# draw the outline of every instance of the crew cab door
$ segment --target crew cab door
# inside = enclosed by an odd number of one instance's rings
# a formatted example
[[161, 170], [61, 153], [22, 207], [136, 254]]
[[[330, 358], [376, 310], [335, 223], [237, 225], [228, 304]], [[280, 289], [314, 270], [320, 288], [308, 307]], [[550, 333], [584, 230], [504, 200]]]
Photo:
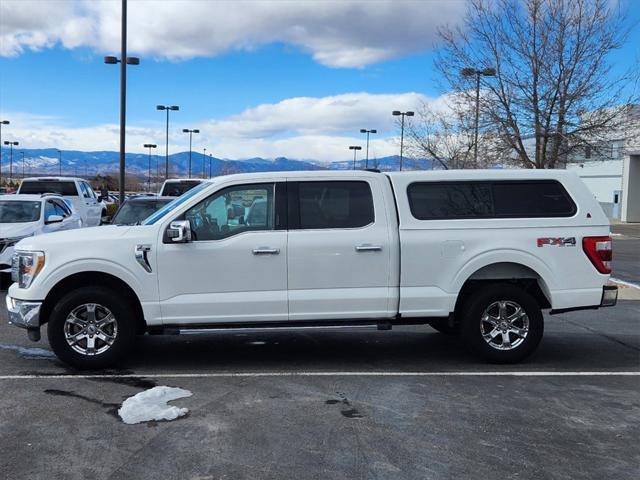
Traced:
[[288, 263], [289, 320], [353, 319], [358, 318], [387, 318], [395, 314], [391, 304], [391, 284], [392, 238], [381, 189], [378, 182], [367, 179], [354, 181], [336, 180], [288, 181], [289, 215]]
[[285, 321], [288, 316], [287, 293], [287, 232], [280, 224], [276, 211], [276, 203], [276, 183], [235, 184], [216, 192], [189, 209], [181, 219], [190, 221], [192, 237], [189, 243], [174, 243], [165, 237], [158, 242], [157, 264], [161, 311], [164, 324], [203, 324], [240, 322]]

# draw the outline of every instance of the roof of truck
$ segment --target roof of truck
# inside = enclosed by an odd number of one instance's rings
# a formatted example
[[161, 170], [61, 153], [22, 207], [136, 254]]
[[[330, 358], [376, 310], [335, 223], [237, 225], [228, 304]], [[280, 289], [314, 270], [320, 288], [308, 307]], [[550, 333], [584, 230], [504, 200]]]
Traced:
[[203, 180], [203, 182], [215, 182], [220, 179], [231, 179], [246, 180], [278, 177], [282, 179], [293, 178], [320, 178], [329, 176], [333, 178], [348, 178], [368, 176], [375, 177], [381, 175], [385, 175], [395, 179], [404, 179], [411, 178], [425, 180], [458, 180], [509, 179], [559, 179], [577, 176], [574, 172], [559, 169], [553, 170], [519, 169], [478, 169], [474, 170], [423, 170], [384, 172], [378, 172], [363, 170], [325, 170], [303, 171], [261, 172], [244, 173], [215, 177], [210, 180]]
[[76, 181], [80, 180], [80, 181], [84, 180], [82, 178], [72, 177], [29, 177], [23, 179], [22, 182], [29, 181]]

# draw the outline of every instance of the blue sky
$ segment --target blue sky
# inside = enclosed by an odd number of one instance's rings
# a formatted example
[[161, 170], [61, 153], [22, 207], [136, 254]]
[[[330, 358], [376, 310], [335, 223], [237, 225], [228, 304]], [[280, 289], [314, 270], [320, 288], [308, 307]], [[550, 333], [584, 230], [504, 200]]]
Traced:
[[[432, 65], [437, 25], [458, 23], [466, 6], [464, 0], [413, 0], [389, 2], [336, 1], [320, 2], [208, 2], [197, 0], [129, 1], [129, 54], [141, 57], [141, 65], [128, 68], [128, 151], [141, 151], [144, 142], [164, 143], [164, 113], [154, 110], [159, 103], [180, 105], [180, 111], [171, 114], [171, 150], [187, 148], [189, 137], [179, 132], [183, 128], [200, 128], [203, 132], [193, 140], [198, 149], [205, 146], [218, 157], [233, 158], [285, 156], [326, 160], [348, 158], [347, 144], [362, 143], [359, 128], [377, 128], [380, 132], [372, 142], [372, 156], [397, 153], [397, 131], [390, 113], [391, 109], [418, 109], [421, 102], [437, 102], [442, 92]], [[0, 1], [0, 117], [13, 123], [2, 131], [4, 139], [14, 136], [27, 148], [50, 147], [90, 150], [118, 150], [119, 67], [102, 63], [104, 54], [119, 54], [119, 0], [4, 0]], [[616, 69], [625, 70], [639, 60], [640, 28], [636, 26], [626, 47], [613, 57]], [[640, 19], [640, 0], [625, 2], [631, 21]]]

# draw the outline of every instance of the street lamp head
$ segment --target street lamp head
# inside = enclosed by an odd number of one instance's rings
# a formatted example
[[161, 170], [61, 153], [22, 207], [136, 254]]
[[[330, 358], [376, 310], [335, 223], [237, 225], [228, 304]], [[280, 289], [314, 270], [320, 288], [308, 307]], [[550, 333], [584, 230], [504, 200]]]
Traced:
[[10, 124], [10, 121], [6, 120], [4, 120], [0, 122], [1, 124], [6, 125]]
[[137, 57], [127, 57], [126, 59], [126, 63], [130, 65], [139, 65], [140, 61], [141, 60]]
[[391, 112], [393, 116], [397, 116], [401, 115], [401, 112], [396, 110]]
[[484, 68], [482, 71], [482, 75], [487, 76], [495, 76], [496, 74], [496, 70], [495, 68], [487, 67], [489, 68]]
[[468, 67], [462, 69], [461, 72], [462, 75], [467, 77], [476, 75], [476, 69]]
[[177, 106], [173, 105], [175, 106], [170, 106], [169, 109], [172, 110], [176, 111], [179, 110], [179, 106]]
[[184, 133], [188, 133], [191, 131], [188, 129], [182, 129], [182, 132]]
[[406, 114], [404, 115], [409, 116], [414, 116], [414, 112], [412, 111], [408, 111], [404, 113]]
[[360, 129], [360, 133], [367, 133], [367, 130], [365, 129]]
[[200, 133], [199, 129], [195, 129], [191, 131], [194, 133]]
[[104, 59], [104, 63], [107, 64], [116, 64], [120, 61], [114, 56], [105, 56]]
[[150, 148], [157, 148], [157, 144], [150, 144]]
[[161, 105], [157, 105], [156, 108], [158, 110], [165, 110], [166, 108], [165, 106]]
[[376, 134], [377, 132], [377, 130], [376, 129], [372, 129], [371, 128], [370, 133]]

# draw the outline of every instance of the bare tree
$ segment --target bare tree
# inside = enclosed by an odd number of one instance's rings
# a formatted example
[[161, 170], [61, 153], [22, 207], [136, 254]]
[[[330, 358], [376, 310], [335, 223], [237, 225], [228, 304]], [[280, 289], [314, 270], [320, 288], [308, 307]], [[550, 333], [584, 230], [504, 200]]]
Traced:
[[[433, 106], [427, 103], [423, 103], [417, 112], [416, 121], [409, 121], [406, 131], [408, 152], [410, 156], [417, 158], [429, 158], [433, 163], [433, 168], [452, 169], [479, 168], [491, 164], [494, 156], [485, 151], [476, 163], [473, 152], [474, 146], [474, 119], [473, 108], [462, 95], [448, 95], [444, 105]], [[488, 142], [478, 142], [484, 145]]]
[[629, 30], [624, 21], [624, 14], [615, 3], [608, 0], [471, 0], [463, 27], [441, 29], [442, 46], [437, 62], [437, 68], [448, 87], [471, 105], [475, 105], [475, 83], [460, 74], [463, 68], [496, 68], [496, 77], [482, 77], [480, 103], [482, 118], [480, 127], [494, 142], [490, 149], [502, 156], [506, 151], [514, 164], [529, 168], [554, 168], [565, 163], [574, 149], [589, 147], [597, 148], [611, 138], [612, 132], [621, 131], [632, 116], [625, 113], [627, 106], [638, 99], [635, 93], [629, 94], [631, 82], [639, 75], [636, 68], [618, 76], [613, 72], [609, 56], [624, 44]]

